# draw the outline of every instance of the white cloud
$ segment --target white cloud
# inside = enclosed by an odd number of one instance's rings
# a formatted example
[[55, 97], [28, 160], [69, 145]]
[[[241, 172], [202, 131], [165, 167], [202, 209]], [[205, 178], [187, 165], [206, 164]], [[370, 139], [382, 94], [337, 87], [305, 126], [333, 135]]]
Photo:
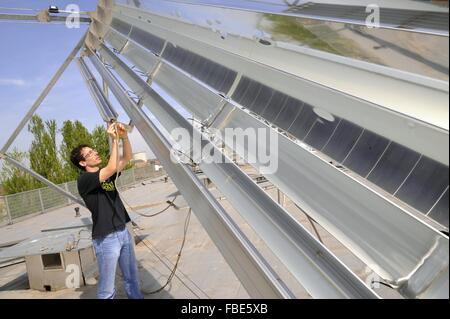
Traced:
[[0, 86], [25, 86], [26, 84], [26, 82], [24, 80], [20, 79], [16, 79], [0, 78]]

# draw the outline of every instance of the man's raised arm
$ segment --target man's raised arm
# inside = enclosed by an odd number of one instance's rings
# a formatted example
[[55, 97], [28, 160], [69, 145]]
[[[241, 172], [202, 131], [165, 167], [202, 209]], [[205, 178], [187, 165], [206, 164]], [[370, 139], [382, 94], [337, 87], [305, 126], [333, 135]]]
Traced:
[[102, 182], [106, 180], [117, 172], [118, 164], [121, 161], [117, 162], [118, 152], [118, 140], [120, 135], [116, 133], [116, 124], [112, 124], [108, 127], [107, 132], [110, 136], [112, 139], [111, 153], [110, 156], [108, 163], [105, 167], [100, 170], [99, 175], [100, 182]]

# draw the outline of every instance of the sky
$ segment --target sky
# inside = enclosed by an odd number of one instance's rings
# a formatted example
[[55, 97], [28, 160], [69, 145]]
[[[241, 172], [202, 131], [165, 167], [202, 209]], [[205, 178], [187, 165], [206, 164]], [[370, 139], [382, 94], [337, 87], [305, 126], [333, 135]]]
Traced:
[[[88, 25], [83, 25], [78, 29], [69, 29], [63, 24], [49, 24], [4, 22], [0, 21], [0, 122], [2, 127], [0, 131], [0, 143], [2, 147], [16, 127], [86, 30]], [[46, 119], [56, 119], [59, 129], [65, 120], [79, 120], [91, 131], [95, 126], [104, 124], [74, 61], [66, 70], [50, 93], [35, 113]], [[63, 10], [68, 4], [77, 3], [82, 11], [95, 11], [97, 1], [91, 0], [72, 1], [54, 0], [0, 0], [0, 13], [19, 13], [30, 14], [34, 11], [11, 11], [4, 8], [46, 9], [50, 5], [56, 5]], [[147, 152], [149, 159], [154, 156], [136, 129], [129, 135], [134, 152]], [[17, 148], [25, 152], [29, 148], [32, 138], [25, 127], [10, 149]], [[119, 115], [119, 121], [128, 123], [129, 119], [116, 101], [112, 98], [113, 104]]]

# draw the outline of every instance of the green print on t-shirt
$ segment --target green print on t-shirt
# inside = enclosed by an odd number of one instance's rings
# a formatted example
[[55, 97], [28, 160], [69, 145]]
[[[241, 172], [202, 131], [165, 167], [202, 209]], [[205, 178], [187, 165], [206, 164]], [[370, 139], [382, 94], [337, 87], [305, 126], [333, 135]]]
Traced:
[[115, 187], [113, 182], [103, 182], [102, 184], [101, 182], [101, 187], [106, 191], [115, 191]]

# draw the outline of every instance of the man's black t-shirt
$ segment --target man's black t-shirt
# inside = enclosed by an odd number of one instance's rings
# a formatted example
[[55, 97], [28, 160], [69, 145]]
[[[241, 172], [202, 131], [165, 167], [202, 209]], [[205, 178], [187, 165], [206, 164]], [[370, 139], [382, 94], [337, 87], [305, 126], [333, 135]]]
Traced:
[[105, 181], [101, 183], [99, 179], [100, 170], [94, 173], [89, 173], [87, 172], [80, 175], [77, 181], [78, 190], [86, 205], [92, 214], [93, 223], [92, 236], [93, 239], [101, 238], [115, 231], [121, 230], [125, 227], [126, 223], [130, 222], [130, 218], [117, 192], [114, 181], [117, 174], [115, 174]]

